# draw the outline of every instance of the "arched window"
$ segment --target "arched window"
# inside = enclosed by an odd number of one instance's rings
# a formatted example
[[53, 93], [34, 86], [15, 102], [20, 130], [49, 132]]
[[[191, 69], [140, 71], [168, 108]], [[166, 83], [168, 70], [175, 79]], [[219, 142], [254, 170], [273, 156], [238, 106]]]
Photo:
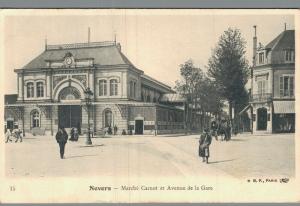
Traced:
[[36, 110], [34, 110], [31, 114], [32, 126], [33, 127], [31, 128], [40, 127], [40, 115], [38, 111]]
[[110, 96], [114, 96], [118, 95], [118, 84], [116, 79], [112, 79], [111, 81], [110, 79]]
[[99, 83], [99, 96], [106, 96], [107, 94], [107, 81], [105, 80], [100, 80]]
[[37, 92], [37, 97], [43, 97], [44, 95], [44, 89], [43, 82], [37, 82], [36, 90]]
[[105, 123], [104, 127], [112, 127], [112, 114], [111, 109], [110, 111], [109, 109], [105, 111], [104, 115]]
[[28, 84], [27, 82], [27, 98], [35, 97], [34, 96], [34, 86], [33, 82], [29, 82]]

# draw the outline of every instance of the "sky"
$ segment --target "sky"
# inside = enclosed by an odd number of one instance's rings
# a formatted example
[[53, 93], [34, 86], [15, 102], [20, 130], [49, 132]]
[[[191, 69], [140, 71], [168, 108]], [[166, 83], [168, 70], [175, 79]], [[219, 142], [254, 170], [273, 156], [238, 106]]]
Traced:
[[67, 14], [61, 13], [37, 15], [20, 15], [22, 14], [5, 16], [4, 23], [4, 48], [5, 94], [17, 93], [17, 77], [13, 70], [21, 68], [38, 55], [44, 51], [46, 37], [48, 44], [57, 44], [87, 42], [88, 38], [88, 26], [91, 30], [91, 42], [114, 40], [114, 36], [116, 33], [116, 41], [121, 43], [122, 51], [135, 66], [154, 78], [173, 87], [176, 80], [180, 79], [179, 65], [190, 59], [194, 61], [195, 65], [206, 71], [208, 60], [222, 33], [230, 27], [240, 29], [242, 36], [247, 41], [246, 57], [251, 65], [252, 53], [252, 41], [254, 33], [253, 25], [257, 25], [257, 33], [258, 41], [265, 45], [281, 33], [284, 29], [284, 23], [288, 24], [286, 29], [295, 29], [294, 16], [289, 13], [283, 14], [267, 14], [262, 11], [254, 14], [229, 12], [220, 14], [216, 11], [203, 13], [195, 11], [189, 12], [170, 13], [157, 12], [151, 13], [145, 10], [134, 13], [123, 10], [103, 13], [101, 11], [87, 15], [75, 10]]

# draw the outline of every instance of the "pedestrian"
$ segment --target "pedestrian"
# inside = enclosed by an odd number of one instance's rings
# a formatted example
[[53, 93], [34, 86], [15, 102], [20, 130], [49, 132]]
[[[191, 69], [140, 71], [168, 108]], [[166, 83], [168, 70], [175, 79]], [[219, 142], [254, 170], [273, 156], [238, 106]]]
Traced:
[[118, 128], [115, 124], [114, 129], [114, 135], [118, 134], [117, 133]]
[[21, 136], [22, 132], [19, 128], [16, 128], [14, 131], [14, 135], [16, 139], [15, 142], [16, 144], [19, 140], [19, 138], [21, 143], [22, 141], [22, 134]]
[[68, 140], [73, 141], [74, 139], [74, 127], [72, 127], [70, 133], [70, 139]]
[[211, 123], [211, 128], [212, 134], [215, 138], [217, 142], [218, 140], [218, 136], [217, 132], [218, 126], [216, 121], [214, 119]]
[[74, 141], [78, 141], [79, 137], [79, 133], [77, 128], [74, 128], [74, 132], [73, 130], [74, 134], [73, 132], [74, 137]]
[[210, 155], [209, 149], [210, 143], [211, 145], [212, 139], [210, 132], [209, 134], [209, 129], [204, 129], [204, 133], [202, 134], [201, 134], [199, 142], [199, 156], [203, 158], [203, 162], [207, 161], [206, 162], [208, 163], [208, 159]]
[[110, 136], [112, 133], [112, 129], [110, 124], [107, 131], [107, 132]]
[[61, 159], [64, 159], [65, 144], [66, 144], [68, 139], [68, 135], [64, 128], [62, 127], [60, 127], [56, 135], [56, 140], [59, 145], [60, 149], [60, 155]]
[[12, 140], [10, 138], [12, 134], [11, 135], [11, 131], [8, 127], [7, 130], [5, 134], [6, 139], [6, 143], [8, 143], [8, 141], [12, 142]]

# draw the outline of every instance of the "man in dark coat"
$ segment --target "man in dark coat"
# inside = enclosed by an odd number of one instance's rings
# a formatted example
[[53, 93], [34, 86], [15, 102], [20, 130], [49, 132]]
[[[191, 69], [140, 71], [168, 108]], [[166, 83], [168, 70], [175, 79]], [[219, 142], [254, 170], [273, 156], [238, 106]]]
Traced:
[[60, 149], [60, 156], [62, 160], [64, 158], [65, 144], [66, 144], [68, 139], [68, 135], [64, 128], [62, 127], [60, 127], [56, 135], [56, 140], [59, 145]]
[[207, 149], [208, 154], [207, 156], [208, 158], [210, 154], [209, 153], [209, 147], [212, 141], [212, 138], [209, 132], [209, 129], [204, 129], [204, 133], [202, 134], [201, 134], [199, 142], [199, 156], [203, 158], [203, 162], [207, 161], [206, 160], [206, 156], [205, 151]]
[[218, 134], [217, 133], [218, 127], [217, 123], [214, 119], [211, 123], [211, 129], [212, 133], [211, 131], [212, 135], [213, 136], [214, 136], [217, 142], [218, 140]]

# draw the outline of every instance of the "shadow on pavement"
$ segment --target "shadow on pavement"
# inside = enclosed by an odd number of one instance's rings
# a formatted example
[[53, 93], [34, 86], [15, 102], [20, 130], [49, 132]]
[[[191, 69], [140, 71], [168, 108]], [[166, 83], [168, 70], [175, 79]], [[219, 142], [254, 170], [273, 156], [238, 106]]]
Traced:
[[229, 141], [247, 141], [249, 140], [243, 139], [232, 139]]
[[169, 135], [157, 135], [157, 137], [180, 137], [194, 135], [196, 134], [171, 134]]
[[76, 156], [69, 156], [64, 159], [77, 158], [90, 156], [98, 156], [96, 155], [80, 155]]
[[223, 160], [219, 161], [209, 162], [209, 164], [221, 163], [222, 162], [227, 162], [237, 160], [235, 159], [232, 159], [228, 160]]
[[95, 147], [104, 146], [104, 144], [99, 144], [101, 145], [89, 145], [79, 146], [80, 148], [89, 147]]

